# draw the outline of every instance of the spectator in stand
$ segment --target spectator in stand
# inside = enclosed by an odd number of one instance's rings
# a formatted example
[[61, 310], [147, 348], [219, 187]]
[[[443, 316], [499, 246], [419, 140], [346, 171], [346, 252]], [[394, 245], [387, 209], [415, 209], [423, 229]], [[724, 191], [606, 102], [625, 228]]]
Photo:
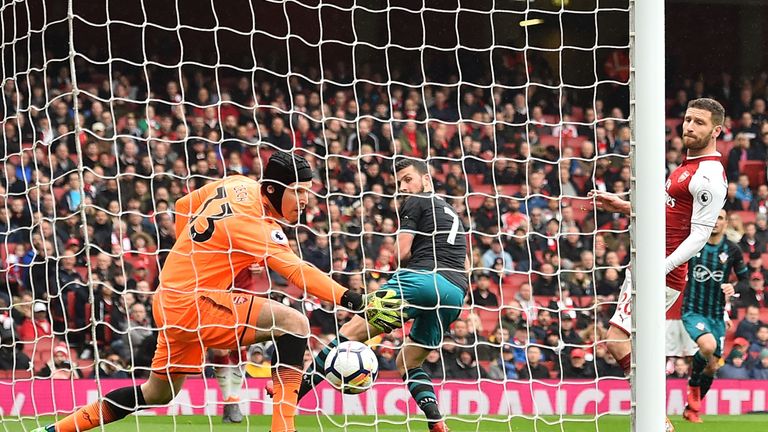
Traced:
[[[726, 200], [723, 207], [726, 211], [730, 212], [735, 211], [743, 211], [743, 205], [742, 201], [738, 198], [738, 186], [735, 182], [730, 182], [727, 189]], [[739, 220], [740, 223], [740, 217]], [[733, 227], [736, 228], [736, 226]]]
[[688, 379], [689, 371], [689, 366], [685, 359], [681, 358], [676, 358], [674, 362], [674, 368], [672, 373], [667, 375], [667, 379]]
[[541, 351], [539, 347], [535, 346], [527, 346], [527, 360], [526, 364], [522, 366], [518, 372], [518, 375], [521, 380], [529, 380], [533, 379], [538, 380], [550, 379], [550, 371], [545, 365], [541, 363]]
[[[756, 238], [764, 244], [768, 244], [768, 213], [761, 213], [763, 212], [757, 214], [756, 219]], [[768, 195], [768, 186], [764, 185], [760, 189], [761, 191], [765, 190]], [[753, 210], [757, 212], [760, 210]]]
[[748, 265], [750, 273], [758, 272], [763, 274], [764, 281], [768, 276], [768, 270], [764, 267], [762, 258], [762, 254], [758, 252], [751, 252], [748, 257], [749, 258]]
[[82, 378], [82, 370], [78, 368], [70, 359], [70, 351], [64, 343], [58, 345], [54, 348], [52, 358], [47, 365], [38, 372], [39, 377], [55, 379], [75, 379]]
[[559, 289], [558, 278], [554, 266], [548, 262], [541, 265], [539, 270], [541, 274], [537, 278], [533, 285], [533, 291], [536, 296], [554, 296], [559, 294]]
[[285, 128], [285, 124], [282, 118], [276, 115], [272, 120], [268, 136], [265, 139], [265, 141], [274, 145], [279, 149], [286, 150], [290, 150], [293, 146], [292, 139], [290, 136], [290, 131]]
[[740, 168], [739, 162], [743, 161], [750, 160], [750, 141], [746, 134], [741, 133], [737, 135], [733, 146], [728, 155], [728, 163], [726, 170], [727, 178], [729, 182], [736, 182], [739, 180]]
[[482, 340], [481, 336], [477, 335], [475, 331], [471, 331], [469, 323], [469, 319], [466, 321], [459, 319], [453, 323], [450, 335], [452, 342], [461, 349], [472, 349], [477, 343], [478, 339]]
[[595, 367], [592, 361], [586, 359], [586, 352], [581, 348], [575, 348], [571, 350], [569, 358], [564, 358], [562, 361], [563, 369], [562, 374], [562, 378], [567, 379], [595, 379]]
[[569, 345], [582, 345], [584, 342], [577, 330], [576, 326], [578, 321], [577, 318], [566, 315], [563, 315], [560, 321], [560, 330], [561, 338], [563, 342]]
[[14, 319], [8, 304], [4, 298], [0, 298], [0, 370], [28, 370], [30, 365], [30, 359], [22, 350], [22, 345], [17, 343], [14, 334]]
[[572, 269], [573, 271], [564, 274], [563, 277], [565, 281], [565, 289], [567, 289], [572, 296], [577, 297], [594, 295], [594, 284], [592, 279], [591, 272], [587, 271], [583, 266], [577, 265]]
[[751, 190], [749, 178], [746, 174], [740, 174], [738, 178], [736, 196], [736, 198], [742, 202], [742, 208], [744, 209], [748, 208], [753, 198], [752, 190]]
[[546, 338], [547, 334], [551, 331], [557, 332], [557, 328], [553, 325], [554, 321], [549, 310], [541, 308], [538, 312], [536, 322], [530, 328], [531, 337], [532, 335], [537, 342], [543, 342]]
[[513, 299], [502, 309], [501, 326], [507, 330], [510, 334], [514, 334], [517, 329], [526, 326], [526, 324], [523, 318], [523, 313], [521, 305], [518, 301]]
[[484, 269], [493, 269], [497, 259], [502, 259], [503, 265], [503, 270], [505, 273], [514, 271], [514, 264], [511, 255], [502, 249], [501, 239], [493, 239], [489, 248], [482, 256], [482, 264]]
[[755, 223], [748, 223], [745, 227], [745, 231], [739, 243], [739, 245], [742, 251], [749, 254], [756, 253], [761, 254], [766, 253], [766, 244], [757, 237], [757, 227]]
[[529, 248], [525, 228], [520, 227], [515, 230], [513, 237], [511, 235], [511, 242], [508, 237], [506, 250], [510, 255], [515, 269], [520, 272], [528, 272], [530, 269], [530, 264], [534, 254]]
[[596, 366], [598, 377], [611, 377], [624, 378], [625, 376], [623, 369], [612, 355], [607, 349], [605, 343], [599, 343], [595, 345], [594, 362]]
[[534, 320], [538, 312], [539, 306], [533, 295], [533, 293], [531, 285], [527, 283], [522, 283], [514, 298], [519, 302], [525, 318], [529, 324]]
[[491, 290], [491, 283], [490, 276], [484, 272], [476, 273], [476, 288], [469, 294], [468, 303], [472, 305], [484, 307], [494, 307], [499, 305], [497, 296]]
[[717, 375], [719, 379], [749, 379], [749, 371], [745, 365], [744, 353], [739, 350], [733, 349], [729, 355], [724, 365], [719, 368]]
[[758, 380], [768, 380], [768, 349], [764, 349], [758, 354], [757, 360], [753, 366], [750, 371], [750, 378]]
[[447, 365], [446, 374], [446, 379], [452, 379], [476, 381], [482, 378], [488, 378], [487, 372], [475, 359], [474, 352], [471, 350], [460, 350], [456, 360]]
[[33, 316], [23, 320], [18, 329], [18, 339], [21, 341], [30, 342], [39, 340], [41, 338], [52, 337], [52, 326], [49, 317], [46, 305], [40, 301], [36, 301], [32, 306]]
[[514, 351], [511, 345], [506, 344], [502, 346], [500, 357], [494, 360], [489, 369], [488, 374], [488, 378], [496, 380], [514, 380], [519, 378], [514, 359]]
[[379, 365], [379, 370], [390, 371], [397, 370], [395, 358], [395, 348], [394, 344], [390, 341], [384, 340], [379, 346], [376, 351], [376, 353]]
[[133, 348], [134, 353], [140, 348], [145, 340], [152, 335], [151, 323], [147, 315], [145, 306], [141, 303], [134, 303], [130, 308], [130, 312], [128, 326], [128, 330], [125, 336], [127, 345]]
[[473, 211], [474, 219], [476, 225], [476, 229], [480, 232], [487, 233], [494, 233], [498, 231], [499, 223], [499, 209], [495, 198], [491, 197], [486, 197], [482, 205]]
[[749, 356], [753, 359], [758, 357], [762, 351], [768, 348], [768, 325], [764, 324], [758, 327], [754, 340], [750, 346], [748, 352]]
[[441, 381], [445, 379], [445, 374], [443, 368], [443, 361], [438, 350], [432, 350], [427, 356], [422, 366], [426, 373], [435, 381]]
[[748, 349], [751, 343], [756, 340], [757, 329], [765, 324], [759, 319], [760, 315], [760, 311], [759, 306], [751, 305], [746, 307], [746, 312], [744, 317], [738, 324], [735, 334], [736, 340], [741, 338], [743, 343], [743, 348], [744, 350]]
[[579, 227], [573, 226], [567, 229], [567, 235], [560, 238], [559, 245], [559, 254], [563, 267], [567, 269], [572, 269], [574, 265], [580, 261], [582, 252], [586, 246], [581, 239]]
[[752, 273], [749, 280], [749, 284], [746, 288], [742, 288], [737, 291], [740, 295], [739, 302], [740, 307], [749, 306], [754, 306], [758, 308], [768, 307], [768, 302], [764, 293], [765, 286], [764, 277], [762, 272], [757, 271]]

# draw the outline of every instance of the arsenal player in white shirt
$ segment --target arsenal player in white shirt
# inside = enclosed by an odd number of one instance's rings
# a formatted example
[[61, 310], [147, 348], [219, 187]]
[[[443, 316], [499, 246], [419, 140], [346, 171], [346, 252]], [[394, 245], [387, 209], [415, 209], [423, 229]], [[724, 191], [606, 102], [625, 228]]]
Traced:
[[[667, 353], [683, 348], [680, 338], [686, 334], [681, 322], [681, 312], [682, 292], [686, 286], [688, 260], [701, 250], [708, 239], [725, 200], [727, 185], [724, 169], [720, 161], [721, 156], [716, 150], [716, 140], [721, 132], [725, 114], [722, 105], [713, 99], [703, 98], [689, 101], [683, 124], [683, 143], [687, 153], [686, 161], [670, 175], [666, 183], [666, 267]], [[628, 374], [630, 367], [631, 344], [627, 337], [631, 330], [631, 279], [629, 271], [620, 295], [615, 314], [610, 321], [611, 325], [606, 336], [609, 340], [607, 347]], [[595, 197], [597, 207], [601, 210], [629, 214], [631, 210], [630, 203], [615, 195], [594, 190], [590, 195]]]

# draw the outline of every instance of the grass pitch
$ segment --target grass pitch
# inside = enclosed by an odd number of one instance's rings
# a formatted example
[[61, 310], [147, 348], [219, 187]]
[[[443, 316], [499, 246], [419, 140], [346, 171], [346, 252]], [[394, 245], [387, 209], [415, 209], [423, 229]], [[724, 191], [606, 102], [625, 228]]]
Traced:
[[[603, 416], [596, 420], [587, 416], [569, 416], [562, 423], [559, 417], [547, 416], [536, 420], [516, 417], [509, 421], [505, 418], [492, 416], [488, 417], [465, 416], [448, 420], [448, 426], [455, 432], [493, 432], [497, 431], [544, 432], [591, 432], [595, 431], [618, 432], [629, 431], [629, 418], [625, 416]], [[204, 432], [219, 431], [232, 432], [269, 431], [271, 417], [262, 415], [249, 417], [240, 425], [222, 424], [220, 417], [194, 416], [132, 416], [104, 428], [108, 432]], [[318, 417], [311, 415], [296, 416], [297, 429], [302, 432], [313, 431], [385, 432], [427, 431], [427, 427], [422, 418], [412, 419], [407, 422], [405, 416], [346, 416]], [[763, 431], [768, 423], [768, 415], [743, 415], [739, 416], [703, 416], [704, 424], [693, 424], [686, 422], [679, 416], [672, 417], [677, 432]], [[28, 431], [35, 427], [54, 422], [54, 417], [42, 417], [38, 420], [3, 417], [0, 432], [17, 432]]]

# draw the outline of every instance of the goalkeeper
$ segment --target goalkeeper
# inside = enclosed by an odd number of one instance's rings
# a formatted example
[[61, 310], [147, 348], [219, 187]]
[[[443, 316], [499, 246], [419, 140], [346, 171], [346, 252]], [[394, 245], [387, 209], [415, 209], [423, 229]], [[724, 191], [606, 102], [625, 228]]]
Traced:
[[[53, 425], [37, 429], [38, 432], [71, 432], [88, 430], [118, 420], [145, 407], [168, 404], [180, 390], [187, 375], [202, 373], [206, 348], [235, 349], [265, 340], [275, 340], [272, 372], [275, 404], [271, 427], [272, 432], [295, 431], [294, 419], [309, 329], [308, 319], [298, 311], [271, 300], [240, 292], [230, 292], [234, 276], [254, 262], [263, 262], [299, 287], [305, 286], [308, 293], [355, 311], [362, 311], [367, 302], [364, 296], [348, 290], [314, 267], [304, 262], [292, 252], [278, 220], [296, 223], [307, 201], [312, 175], [311, 167], [304, 158], [279, 151], [269, 159], [261, 183], [242, 176], [235, 176], [213, 182], [179, 199], [176, 203], [176, 241], [160, 274], [160, 285], [153, 298], [153, 315], [160, 330], [150, 378], [140, 386], [117, 389], [107, 394], [103, 399], [83, 407]], [[396, 321], [399, 311], [377, 311], [371, 315], [377, 320]], [[393, 307], [399, 307], [398, 302], [390, 302]]]
[[[330, 351], [344, 341], [365, 341], [382, 333], [387, 333], [402, 326], [402, 321], [413, 319], [411, 330], [396, 360], [396, 365], [412, 396], [427, 418], [430, 432], [448, 431], [442, 418], [430, 377], [421, 366], [431, 351], [441, 345], [443, 334], [459, 316], [467, 289], [469, 264], [464, 226], [454, 209], [442, 199], [434, 195], [427, 165], [419, 160], [402, 158], [395, 165], [399, 192], [409, 195], [399, 209], [400, 231], [397, 238], [400, 260], [407, 263], [371, 299], [379, 312], [372, 313], [367, 320], [357, 316], [340, 328], [338, 336], [314, 358], [313, 366], [322, 368]], [[302, 378], [299, 400], [324, 379], [322, 373], [316, 373], [311, 366]], [[390, 311], [399, 306], [400, 299], [406, 304], [402, 317], [393, 317]]]

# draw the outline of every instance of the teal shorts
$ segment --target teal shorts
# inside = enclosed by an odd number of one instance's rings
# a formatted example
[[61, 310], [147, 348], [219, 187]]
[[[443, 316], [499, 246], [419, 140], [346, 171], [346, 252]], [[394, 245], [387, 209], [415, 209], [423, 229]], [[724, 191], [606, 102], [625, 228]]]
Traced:
[[716, 319], [695, 313], [688, 312], [684, 312], [682, 316], [683, 325], [691, 338], [695, 343], [701, 336], [708, 333], [714, 336], [716, 343], [716, 349], [714, 355], [718, 357], [722, 357], [722, 349], [726, 333], [725, 322], [723, 318]]
[[464, 301], [465, 294], [464, 290], [449, 281], [442, 275], [435, 273], [404, 269], [396, 272], [381, 289], [393, 289], [407, 305], [404, 311], [408, 319], [412, 319], [413, 323], [409, 336], [413, 341], [429, 348], [438, 348], [442, 342], [442, 336], [444, 332], [448, 331], [450, 326], [460, 315]]

